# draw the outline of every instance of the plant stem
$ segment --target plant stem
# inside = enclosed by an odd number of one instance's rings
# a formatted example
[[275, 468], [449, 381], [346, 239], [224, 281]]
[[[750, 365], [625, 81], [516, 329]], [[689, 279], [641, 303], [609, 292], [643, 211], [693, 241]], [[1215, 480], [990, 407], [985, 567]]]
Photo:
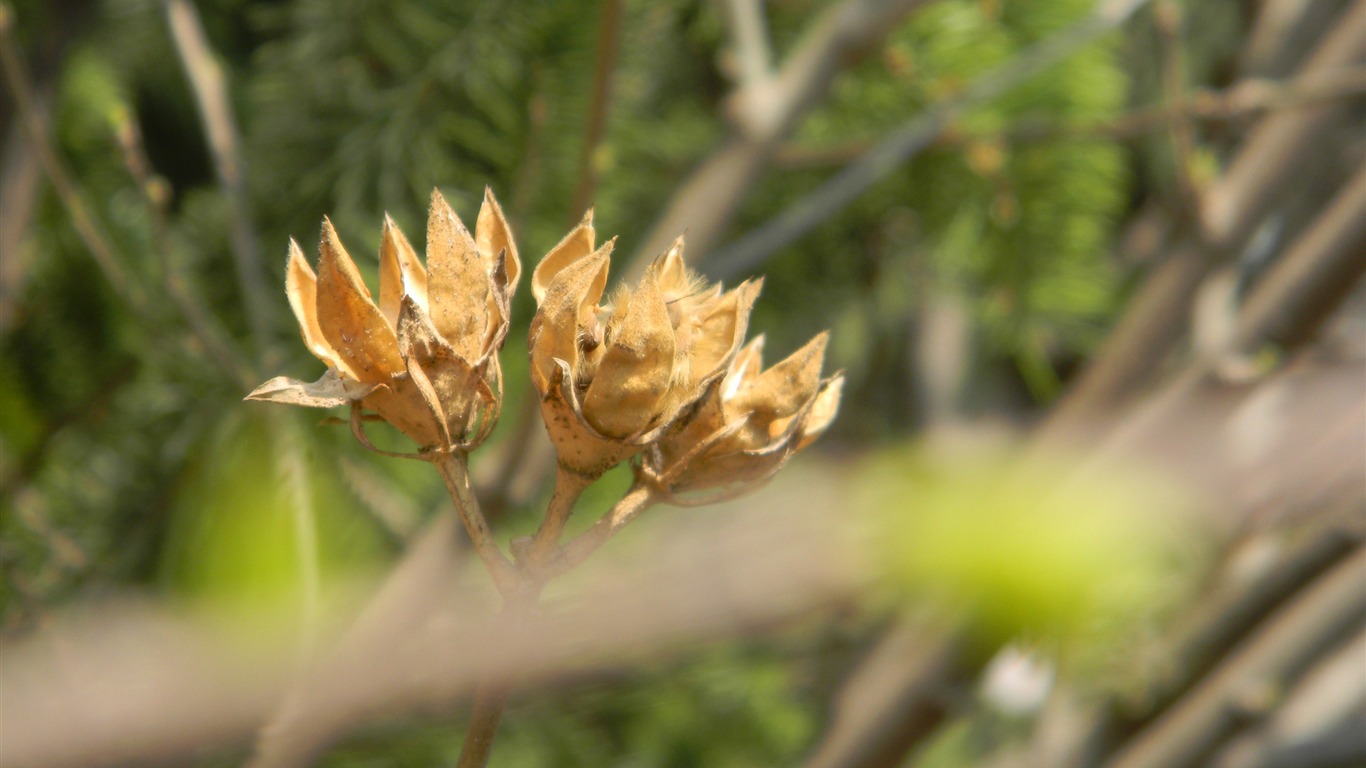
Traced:
[[[512, 619], [536, 605], [546, 577], [539, 576], [543, 565], [553, 553], [575, 503], [584, 490], [595, 479], [562, 470], [557, 471], [555, 487], [545, 518], [527, 552], [528, 558], [516, 566], [510, 563], [493, 541], [485, 519], [470, 488], [465, 455], [461, 453], [439, 454], [433, 459], [445, 482], [472, 542], [503, 596], [505, 618]], [[476, 691], [466, 736], [458, 763], [458, 768], [481, 768], [487, 763], [508, 697], [510, 687], [503, 680], [483, 682]]]
[[168, 239], [168, 207], [170, 199], [170, 188], [167, 182], [154, 176], [141, 132], [130, 110], [122, 110], [118, 113], [115, 133], [121, 149], [125, 166], [141, 192], [152, 222], [154, 248], [161, 274], [161, 286], [185, 319], [188, 327], [203, 348], [199, 352], [236, 379], [243, 388], [250, 390], [261, 378], [245, 360], [229, 335], [207, 309], [207, 302], [192, 293], [190, 282], [178, 267]]
[[451, 496], [459, 516], [476, 551], [489, 573], [500, 593], [506, 597], [517, 592], [522, 579], [494, 541], [479, 505], [470, 487], [466, 453], [456, 452], [435, 454], [431, 459], [441, 476]]
[[637, 482], [594, 526], [564, 546], [554, 560], [547, 565], [546, 577], [559, 575], [571, 571], [611, 538], [623, 527], [659, 500], [652, 486], [644, 482]]
[[[446, 485], [469, 537], [500, 593], [504, 596], [504, 614], [518, 612], [534, 604], [540, 592], [540, 585], [527, 581], [494, 542], [486, 520], [470, 487], [466, 454], [462, 452], [436, 454], [432, 459]], [[483, 768], [487, 763], [508, 697], [509, 687], [503, 680], [482, 682], [476, 691], [466, 736], [458, 762], [458, 768]], [[555, 498], [562, 498], [558, 481], [551, 509], [556, 509]], [[566, 506], [571, 507], [578, 494], [574, 493]]]
[[[716, 279], [730, 279], [754, 271], [775, 254], [844, 208], [880, 180], [933, 144], [949, 125], [965, 113], [1010, 91], [1116, 27], [1148, 0], [1117, 0], [1104, 4], [1082, 20], [1038, 42], [966, 86], [959, 96], [940, 102], [914, 116], [824, 184], [747, 234], [719, 249], [695, 248], [707, 253], [704, 261], [697, 266]], [[692, 237], [697, 226], [689, 229], [689, 245], [699, 238]]]
[[557, 467], [553, 493], [544, 519], [527, 551], [527, 564], [535, 571], [550, 560], [554, 553], [575, 503], [584, 490], [596, 479]]
[[[445, 482], [472, 542], [504, 598], [504, 619], [513, 621], [536, 605], [546, 580], [570, 571], [656, 500], [653, 486], [640, 480], [589, 530], [564, 549], [558, 543], [577, 500], [597, 478], [558, 468], [553, 492], [544, 520], [531, 541], [521, 551], [514, 547], [517, 564], [511, 563], [493, 541], [485, 519], [470, 488], [465, 453], [454, 452], [433, 455], [432, 459]], [[503, 680], [489, 680], [479, 685], [475, 695], [466, 735], [457, 764], [458, 768], [483, 768], [487, 763], [509, 694], [509, 684]]]
[[500, 681], [481, 683], [476, 692], [465, 741], [456, 768], [483, 768], [487, 763], [508, 697], [508, 686]]
[[[504, 617], [511, 620], [535, 606], [546, 581], [571, 570], [609, 539], [622, 527], [655, 501], [652, 486], [639, 482], [592, 528], [563, 549], [557, 545], [576, 500], [595, 479], [558, 468], [554, 490], [545, 519], [518, 564], [522, 572], [513, 590], [505, 591]], [[491, 753], [492, 744], [508, 700], [509, 688], [507, 682], [494, 680], [482, 683], [476, 691], [465, 740], [456, 768], [484, 768]]]

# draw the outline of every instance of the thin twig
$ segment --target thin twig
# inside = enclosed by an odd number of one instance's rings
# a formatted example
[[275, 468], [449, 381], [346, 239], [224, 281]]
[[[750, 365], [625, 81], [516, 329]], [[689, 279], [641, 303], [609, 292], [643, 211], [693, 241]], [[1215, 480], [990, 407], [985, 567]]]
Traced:
[[[15, 101], [26, 136], [71, 219], [74, 227], [107, 280], [128, 309], [145, 322], [149, 321], [148, 304], [143, 298], [143, 287], [134, 281], [115, 252], [112, 242], [86, 204], [80, 190], [51, 142], [45, 121], [35, 103], [31, 87], [12, 36], [12, 11], [7, 4], [0, 4], [0, 64]], [[257, 378], [195, 301], [189, 296], [174, 271], [163, 265], [163, 280], [166, 288], [185, 317], [192, 331], [205, 346], [204, 352], [245, 387], [249, 387]], [[144, 185], [144, 195], [150, 190]]]
[[521, 579], [511, 563], [494, 541], [478, 502], [470, 488], [466, 455], [458, 452], [439, 452], [432, 454], [431, 461], [436, 467], [452, 498], [459, 516], [476, 551], [500, 592], [506, 596], [518, 590]]
[[[547, 581], [554, 576], [567, 572], [568, 568], [551, 570], [562, 561], [555, 558], [564, 527], [572, 512], [575, 503], [586, 488], [596, 479], [558, 467], [553, 494], [545, 516], [533, 540], [514, 543], [513, 552], [523, 578], [516, 592], [505, 592], [502, 620], [514, 623], [533, 610]], [[492, 747], [510, 692], [509, 682], [499, 679], [481, 681], [475, 693], [466, 736], [458, 763], [458, 768], [483, 768], [491, 755]]]
[[484, 768], [491, 754], [493, 745], [510, 692], [508, 686], [503, 681], [484, 681], [476, 688], [465, 738], [456, 768]]
[[952, 712], [943, 690], [972, 677], [984, 661], [969, 662], [962, 623], [948, 618], [902, 617], [888, 629], [848, 676], [833, 702], [831, 719], [815, 747], [802, 764], [804, 768], [885, 768], [906, 764], [906, 756], [929, 739]]
[[[1181, 103], [1186, 91], [1186, 63], [1181, 39], [1182, 11], [1174, 0], [1157, 0], [1153, 6], [1153, 17], [1161, 43], [1161, 75], [1163, 99], [1166, 103]], [[1173, 154], [1173, 163], [1183, 210], [1194, 212], [1201, 210], [1200, 201], [1201, 189], [1195, 170], [1195, 138], [1192, 123], [1181, 110], [1172, 110], [1166, 125], [1166, 129]]]
[[580, 150], [578, 180], [573, 193], [569, 214], [571, 225], [575, 224], [592, 203], [597, 185], [597, 172], [596, 155], [603, 138], [610, 106], [612, 77], [617, 58], [622, 20], [622, 0], [603, 0], [600, 15], [598, 36], [588, 117]]
[[244, 163], [224, 72], [212, 53], [197, 12], [190, 0], [164, 0], [164, 7], [174, 45], [195, 99], [220, 186], [225, 194], [231, 214], [231, 243], [238, 280], [254, 341], [259, 348], [270, 336], [270, 319], [273, 315], [273, 304], [267, 300], [261, 260], [261, 250], [252, 221], [244, 174]]
[[562, 547], [549, 565], [549, 575], [560, 575], [575, 569], [625, 526], [658, 501], [654, 487], [648, 483], [636, 482], [613, 507], [589, 529]]
[[1263, 77], [1283, 75], [1292, 70], [1298, 60], [1315, 45], [1315, 41], [1342, 6], [1340, 2], [1268, 2], [1257, 5], [1248, 16], [1248, 26], [1243, 33], [1244, 45], [1238, 55], [1237, 67], [1240, 74]]
[[1360, 724], [1364, 712], [1362, 703], [1366, 701], [1366, 676], [1363, 672], [1363, 652], [1366, 648], [1366, 629], [1365, 625], [1360, 632], [1342, 642], [1314, 664], [1282, 699], [1261, 725], [1241, 735], [1219, 751], [1210, 763], [1218, 768], [1338, 768], [1366, 765], [1366, 743]]
[[[1254, 117], [1267, 112], [1288, 110], [1366, 94], [1366, 68], [1349, 68], [1320, 73], [1302, 79], [1279, 81], [1246, 79], [1225, 89], [1203, 89], [1194, 91], [1178, 102], [1140, 108], [1109, 120], [1086, 122], [1064, 122], [1041, 119], [1023, 119], [1000, 131], [956, 129], [943, 132], [929, 149], [955, 150], [989, 140], [1011, 145], [1082, 140], [1121, 141], [1143, 137], [1177, 119], [1192, 121], [1223, 122]], [[783, 145], [774, 153], [774, 163], [780, 167], [802, 169], [846, 165], [867, 152], [874, 145], [864, 139], [823, 146]]]
[[8, 4], [0, 4], [0, 64], [30, 145], [72, 220], [73, 225], [99, 268], [115, 292], [132, 311], [140, 313], [144, 305], [141, 289], [130, 276], [123, 263], [116, 255], [110, 239], [87, 205], [79, 189], [53, 145], [40, 111], [36, 105], [30, 82], [12, 34], [14, 13]]
[[1306, 340], [1340, 305], [1366, 270], [1366, 201], [1366, 169], [1361, 169], [1347, 181], [1318, 217], [1286, 250], [1265, 275], [1258, 280], [1240, 310], [1231, 346], [1234, 353], [1251, 354], [1261, 345], [1270, 342], [1290, 346]]
[[[1051, 762], [1062, 768], [1080, 768], [1101, 763], [1122, 745], [1119, 741], [1146, 726], [1177, 703], [1206, 677], [1242, 639], [1250, 635], [1269, 614], [1294, 600], [1297, 593], [1347, 557], [1360, 542], [1347, 535], [1331, 531], [1291, 548], [1257, 576], [1238, 578], [1226, 571], [1222, 578], [1183, 613], [1148, 656], [1172, 660], [1146, 681], [1142, 693], [1114, 699], [1085, 715], [1085, 721], [1072, 729], [1077, 736], [1067, 748], [1068, 755], [1052, 754]], [[1035, 733], [1042, 734], [1051, 730], [1045, 726]]]
[[554, 490], [544, 518], [526, 552], [529, 564], [534, 568], [539, 568], [555, 550], [575, 504], [580, 495], [596, 479], [559, 467], [556, 472]]
[[[513, 549], [524, 578], [516, 593], [505, 593], [503, 620], [515, 622], [534, 609], [546, 581], [572, 569], [597, 547], [580, 547], [578, 560], [563, 556], [558, 542], [576, 501], [587, 487], [596, 479], [559, 468], [556, 475], [555, 487], [543, 522], [532, 540]], [[483, 768], [487, 761], [509, 696], [509, 684], [505, 680], [492, 679], [481, 682], [475, 694], [467, 732], [457, 768]], [[590, 532], [610, 528], [610, 532], [597, 538], [597, 546], [602, 543], [644, 508], [638, 501], [637, 486], [633, 488]], [[587, 533], [577, 541], [590, 538]]]
[[222, 368], [244, 388], [250, 388], [259, 381], [259, 377], [211, 313], [207, 312], [205, 301], [191, 293], [190, 283], [178, 268], [168, 238], [167, 210], [170, 193], [165, 180], [153, 175], [141, 133], [131, 116], [124, 111], [118, 118], [116, 133], [126, 168], [141, 192], [152, 220], [153, 237], [159, 262], [163, 288], [184, 318], [190, 331], [203, 347], [201, 354]]
[[[1000, 138], [1009, 143], [1067, 140], [1082, 138], [1111, 139], [1129, 139], [1145, 135], [1174, 120], [1228, 121], [1268, 112], [1289, 110], [1366, 94], [1366, 70], [1357, 66], [1338, 69], [1309, 73], [1304, 77], [1288, 80], [1244, 80], [1222, 90], [1202, 89], [1189, 94], [1178, 101], [1135, 110], [1112, 120], [1081, 124], [1025, 122], [1004, 132]], [[961, 136], [963, 140], [973, 140], [978, 134], [968, 133]]]
[[[1334, 125], [1350, 104], [1328, 103], [1315, 108], [1280, 113], [1262, 121], [1230, 164], [1225, 174], [1206, 196], [1201, 219], [1206, 229], [1205, 238], [1213, 247], [1236, 251], [1249, 238], [1268, 210], [1285, 197], [1285, 180], [1303, 174], [1305, 159], [1321, 149], [1320, 137]], [[1327, 73], [1360, 66], [1366, 58], [1366, 0], [1356, 0], [1340, 12], [1335, 22], [1299, 70], [1295, 79], [1308, 82]]]
[[[4, 130], [0, 140], [0, 252], [7, 257], [0, 260], [0, 335], [5, 335], [18, 314], [22, 290], [32, 260], [21, 255], [21, 246], [40, 198], [38, 193], [43, 180], [43, 170], [34, 152], [29, 150], [24, 121], [16, 121]], [[49, 83], [34, 82], [30, 85], [34, 93], [34, 107], [46, 133], [51, 87]]]

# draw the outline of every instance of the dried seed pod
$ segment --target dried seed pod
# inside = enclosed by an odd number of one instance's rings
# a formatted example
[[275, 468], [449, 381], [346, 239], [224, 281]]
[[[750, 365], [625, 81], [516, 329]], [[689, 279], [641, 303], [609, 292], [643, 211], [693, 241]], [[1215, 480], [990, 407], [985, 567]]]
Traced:
[[487, 188], [473, 237], [436, 190], [429, 210], [426, 268], [398, 227], [386, 215], [380, 247], [379, 300], [377, 305], [329, 220], [324, 220], [316, 275], [296, 243], [291, 240], [285, 287], [307, 348], [330, 369], [319, 381], [310, 383], [279, 376], [248, 394], [248, 399], [324, 408], [355, 403], [372, 410], [425, 448], [472, 448], [488, 435], [501, 407], [502, 385], [497, 354], [508, 332], [510, 300], [521, 270], [516, 248], [502, 211]]
[[532, 275], [532, 290], [539, 304], [529, 338], [533, 383], [542, 400], [543, 415], [563, 469], [594, 478], [655, 440], [683, 416], [721, 375], [741, 344], [759, 283], [747, 282], [727, 294], [718, 285], [709, 289], [682, 265], [682, 239], [652, 264], [634, 290], [619, 290], [608, 307], [599, 306], [604, 291], [613, 242], [595, 250], [591, 213], [546, 256]]
[[660, 439], [645, 456], [644, 466], [669, 493], [682, 494], [713, 489], [741, 492], [757, 487], [772, 477], [794, 453], [806, 447], [828, 428], [837, 413], [843, 382], [842, 373], [823, 380], [819, 377], [829, 333], [822, 333], [783, 361], [761, 373], [763, 337], [757, 337], [732, 358], [724, 377], [709, 389], [692, 418]]

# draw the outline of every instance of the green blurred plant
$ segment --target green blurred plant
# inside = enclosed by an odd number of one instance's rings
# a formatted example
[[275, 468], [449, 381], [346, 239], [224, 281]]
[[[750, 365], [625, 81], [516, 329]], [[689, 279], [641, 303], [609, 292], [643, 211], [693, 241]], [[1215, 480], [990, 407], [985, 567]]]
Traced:
[[1174, 603], [1173, 586], [1185, 581], [1171, 522], [1186, 501], [1174, 490], [1136, 468], [1088, 468], [1086, 462], [1060, 456], [1026, 459], [985, 446], [970, 458], [955, 462], [934, 461], [904, 450], [870, 465], [858, 486], [862, 489], [858, 506], [874, 515], [870, 536], [882, 555], [886, 577], [897, 598], [939, 602], [966, 617], [983, 648], [995, 648], [1012, 638], [1027, 637], [1037, 642], [1071, 644], [1073, 651], [1117, 646], [1147, 617]]

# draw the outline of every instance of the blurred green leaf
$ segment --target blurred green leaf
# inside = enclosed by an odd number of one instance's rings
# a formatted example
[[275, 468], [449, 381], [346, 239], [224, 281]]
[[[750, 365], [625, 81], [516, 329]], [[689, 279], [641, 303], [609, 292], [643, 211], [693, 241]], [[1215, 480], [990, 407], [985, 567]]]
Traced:
[[966, 611], [989, 647], [1017, 636], [1102, 642], [1092, 632], [1127, 632], [1166, 601], [1176, 543], [1169, 523], [1181, 497], [1137, 468], [1078, 471], [1083, 463], [1058, 457], [1022, 462], [993, 450], [952, 463], [931, 462], [901, 450], [875, 463], [861, 478], [860, 506], [875, 516], [874, 534], [889, 584], [904, 595], [943, 601], [949, 608]]

